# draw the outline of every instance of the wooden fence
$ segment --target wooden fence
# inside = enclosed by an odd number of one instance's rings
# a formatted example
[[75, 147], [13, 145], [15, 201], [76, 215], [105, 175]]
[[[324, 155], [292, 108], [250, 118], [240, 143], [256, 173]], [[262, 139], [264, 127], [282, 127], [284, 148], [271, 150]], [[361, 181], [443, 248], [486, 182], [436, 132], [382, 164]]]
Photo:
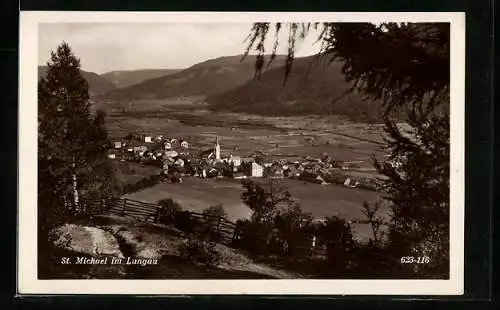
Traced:
[[[89, 200], [82, 202], [83, 209], [85, 213], [97, 215], [116, 215], [131, 218], [141, 222], [160, 223], [160, 214], [161, 208], [158, 204], [139, 201], [126, 198], [121, 199], [93, 200]], [[203, 214], [198, 212], [188, 211], [182, 211], [185, 220], [190, 220], [198, 222], [198, 224], [210, 224], [210, 228], [220, 237], [222, 243], [230, 244], [235, 236], [236, 224], [222, 217]]]
[[[139, 221], [153, 223], [160, 223], [160, 213], [161, 207], [156, 203], [151, 203], [134, 200], [126, 198], [120, 198], [118, 199], [94, 200], [87, 200], [81, 203], [85, 213], [97, 215], [115, 215], [132, 218]], [[240, 238], [240, 232], [237, 232], [237, 224], [222, 217], [207, 215], [202, 213], [189, 211], [181, 211], [184, 217], [184, 221], [195, 221], [189, 225], [209, 224], [211, 231], [216, 233], [220, 242], [230, 246], [235, 240]], [[319, 244], [319, 240], [312, 234], [308, 234], [303, 236], [299, 242], [300, 252], [309, 253], [308, 255], [326, 255], [326, 248]], [[359, 220], [355, 221], [348, 221], [349, 224], [360, 224], [369, 225], [368, 220]], [[323, 222], [319, 220], [316, 222]]]

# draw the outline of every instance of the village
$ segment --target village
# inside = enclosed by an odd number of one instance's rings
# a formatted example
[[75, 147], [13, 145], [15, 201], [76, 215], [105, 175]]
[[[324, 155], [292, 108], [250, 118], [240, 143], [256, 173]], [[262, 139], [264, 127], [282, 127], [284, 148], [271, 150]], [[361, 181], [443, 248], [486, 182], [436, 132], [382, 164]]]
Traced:
[[114, 160], [137, 162], [143, 165], [153, 165], [161, 168], [162, 182], [182, 183], [183, 177], [190, 176], [201, 178], [225, 178], [234, 179], [257, 178], [291, 178], [322, 185], [335, 184], [342, 185], [346, 187], [376, 190], [377, 186], [376, 179], [349, 175], [351, 170], [355, 170], [350, 163], [333, 159], [328, 153], [323, 153], [316, 158], [309, 156], [297, 159], [267, 159], [265, 155], [257, 152], [251, 156], [244, 157], [222, 151], [219, 136], [214, 136], [213, 147], [199, 150], [192, 149], [187, 139], [168, 137], [161, 135], [141, 135], [129, 134], [118, 141], [114, 141], [112, 146], [108, 151], [108, 158]]

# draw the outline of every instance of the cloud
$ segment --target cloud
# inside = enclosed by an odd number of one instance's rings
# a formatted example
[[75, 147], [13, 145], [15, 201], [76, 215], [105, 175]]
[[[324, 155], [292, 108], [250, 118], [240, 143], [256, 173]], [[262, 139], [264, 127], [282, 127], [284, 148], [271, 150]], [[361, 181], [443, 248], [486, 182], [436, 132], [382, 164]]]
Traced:
[[[49, 58], [50, 51], [55, 49], [63, 40], [69, 43], [75, 53], [80, 59], [84, 70], [100, 73], [116, 70], [151, 68], [185, 68], [200, 62], [217, 57], [242, 54], [247, 44], [243, 42], [248, 35], [252, 24], [230, 24], [226, 23], [214, 24], [190, 24], [168, 23], [157, 24], [145, 23], [124, 24], [114, 23], [99, 24], [95, 23], [59, 23], [57, 24], [41, 24], [39, 30], [39, 64], [45, 64]], [[315, 35], [311, 35], [298, 45], [297, 56], [305, 56], [317, 53], [319, 49], [319, 44], [313, 45]], [[287, 38], [284, 31], [279, 38], [281, 44], [277, 53], [286, 53], [287, 49]], [[273, 44], [271, 36], [275, 33], [270, 33], [271, 35], [266, 43], [266, 50], [270, 52]]]

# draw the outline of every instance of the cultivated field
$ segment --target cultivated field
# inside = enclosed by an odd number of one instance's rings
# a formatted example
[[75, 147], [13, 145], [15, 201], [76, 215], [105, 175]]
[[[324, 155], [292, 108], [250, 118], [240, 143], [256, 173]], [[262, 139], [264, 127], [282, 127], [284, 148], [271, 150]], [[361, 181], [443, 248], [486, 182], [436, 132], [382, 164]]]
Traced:
[[256, 151], [260, 151], [270, 156], [284, 158], [290, 158], [308, 156], [318, 157], [321, 153], [326, 152], [336, 159], [344, 161], [354, 161], [363, 168], [371, 168], [370, 159], [371, 154], [381, 159], [386, 153], [382, 137], [382, 126], [378, 124], [356, 124], [338, 116], [267, 117], [235, 113], [217, 113], [206, 110], [202, 100], [164, 100], [112, 103], [100, 103], [99, 106], [106, 109], [108, 116], [107, 127], [111, 138], [121, 138], [129, 133], [162, 134], [187, 139], [194, 150], [206, 149], [213, 146], [214, 138], [218, 134], [222, 151], [246, 157]]

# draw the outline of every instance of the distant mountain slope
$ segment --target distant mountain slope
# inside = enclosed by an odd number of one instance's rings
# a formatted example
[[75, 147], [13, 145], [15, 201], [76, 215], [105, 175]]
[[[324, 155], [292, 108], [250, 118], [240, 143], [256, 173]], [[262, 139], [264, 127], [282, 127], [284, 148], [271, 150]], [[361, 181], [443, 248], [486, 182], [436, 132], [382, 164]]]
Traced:
[[284, 79], [284, 67], [275, 68], [264, 73], [259, 80], [255, 79], [241, 86], [223, 93], [213, 95], [207, 98], [209, 108], [215, 111], [225, 111], [242, 112], [265, 115], [277, 115], [332, 114], [343, 115], [357, 121], [375, 121], [380, 120], [380, 103], [367, 101], [359, 94], [345, 94], [352, 84], [346, 82], [341, 70], [342, 64], [337, 62], [328, 64], [326, 60], [321, 60], [314, 56], [296, 59], [286, 85], [283, 85]]
[[[110, 82], [106, 79], [95, 73], [85, 71], [81, 71], [83, 77], [86, 79], [89, 85], [89, 94], [92, 96], [108, 92], [116, 88], [114, 84]], [[38, 78], [45, 76], [48, 68], [47, 66], [38, 66]]]
[[114, 84], [118, 88], [122, 88], [141, 83], [147, 80], [169, 75], [176, 73], [183, 69], [142, 69], [138, 70], [121, 70], [108, 72], [100, 75]]
[[[108, 99], [124, 100], [141, 99], [157, 99], [184, 96], [210, 95], [225, 91], [242, 85], [249, 81], [254, 77], [255, 69], [255, 56], [249, 56], [241, 61], [242, 55], [237, 56], [230, 56], [217, 58], [200, 63], [179, 72], [170, 75], [148, 80], [141, 83], [124, 88], [112, 91], [101, 97]], [[276, 67], [284, 64], [285, 56], [278, 56], [270, 68]]]

